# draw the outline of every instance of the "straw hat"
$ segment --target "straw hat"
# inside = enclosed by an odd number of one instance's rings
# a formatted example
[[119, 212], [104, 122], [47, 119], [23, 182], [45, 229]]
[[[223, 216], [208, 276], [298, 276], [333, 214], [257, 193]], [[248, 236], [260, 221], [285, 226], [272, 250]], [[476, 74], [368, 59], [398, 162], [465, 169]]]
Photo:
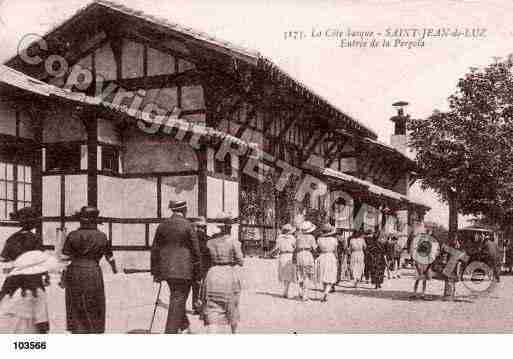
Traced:
[[302, 232], [306, 234], [311, 233], [314, 231], [315, 231], [316, 227], [312, 222], [308, 221], [304, 221], [301, 225], [300, 228]]
[[321, 227], [322, 236], [328, 236], [336, 234], [336, 231], [332, 225], [328, 223], [324, 223]]
[[26, 252], [19, 256], [13, 263], [13, 270], [7, 276], [41, 274], [47, 272], [55, 270], [62, 266], [56, 258], [42, 251], [35, 250]]
[[288, 224], [283, 225], [281, 229], [285, 234], [292, 234], [294, 233], [296, 229], [290, 223], [286, 223]]
[[220, 223], [224, 225], [231, 225], [235, 223], [236, 223], [236, 219], [233, 218], [231, 214], [232, 213], [222, 212], [215, 217], [215, 222]]

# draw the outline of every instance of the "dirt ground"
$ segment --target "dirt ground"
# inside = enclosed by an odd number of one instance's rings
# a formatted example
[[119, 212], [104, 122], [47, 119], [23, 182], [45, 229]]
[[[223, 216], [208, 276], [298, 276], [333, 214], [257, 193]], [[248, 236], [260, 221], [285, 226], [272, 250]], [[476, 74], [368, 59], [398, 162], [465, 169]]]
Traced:
[[[429, 281], [426, 300], [412, 298], [414, 275], [411, 270], [403, 270], [401, 279], [386, 280], [381, 290], [373, 290], [370, 284], [363, 284], [362, 288], [354, 289], [349, 282], [342, 283], [330, 297], [327, 303], [320, 302], [320, 291], [311, 291], [312, 301], [303, 303], [296, 298], [288, 299], [281, 297], [282, 291], [276, 276], [276, 260], [248, 258], [242, 271], [244, 290], [241, 297], [241, 314], [240, 333], [448, 333], [513, 332], [513, 304], [510, 295], [513, 291], [513, 276], [504, 276], [495, 290], [485, 296], [473, 297], [460, 282], [457, 287], [457, 300], [453, 302], [442, 301], [440, 296], [443, 283], [439, 281]], [[124, 333], [137, 329], [148, 329], [158, 286], [152, 281], [148, 274], [116, 275], [105, 273], [107, 299], [107, 333]], [[65, 333], [64, 291], [57, 286], [57, 277], [48, 290], [52, 333]], [[165, 323], [166, 309], [158, 308], [153, 331], [162, 333]], [[205, 329], [197, 317], [189, 314], [193, 333], [204, 333]], [[169, 301], [165, 284], [160, 298], [165, 302]], [[295, 286], [290, 294], [298, 294]]]

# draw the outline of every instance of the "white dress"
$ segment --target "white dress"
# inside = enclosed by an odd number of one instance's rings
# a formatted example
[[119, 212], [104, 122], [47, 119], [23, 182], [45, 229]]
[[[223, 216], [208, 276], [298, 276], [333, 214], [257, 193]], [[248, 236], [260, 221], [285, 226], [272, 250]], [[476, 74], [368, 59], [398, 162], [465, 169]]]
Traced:
[[293, 262], [293, 253], [295, 249], [295, 245], [296, 239], [292, 234], [281, 234], [276, 240], [276, 247], [279, 251], [278, 266], [278, 280], [282, 283], [288, 283], [296, 281], [296, 268]]
[[332, 284], [336, 283], [337, 277], [337, 259], [335, 253], [338, 243], [337, 238], [329, 236], [331, 237], [319, 237], [317, 242], [320, 253], [316, 260], [315, 267], [315, 281], [320, 284], [325, 283]]

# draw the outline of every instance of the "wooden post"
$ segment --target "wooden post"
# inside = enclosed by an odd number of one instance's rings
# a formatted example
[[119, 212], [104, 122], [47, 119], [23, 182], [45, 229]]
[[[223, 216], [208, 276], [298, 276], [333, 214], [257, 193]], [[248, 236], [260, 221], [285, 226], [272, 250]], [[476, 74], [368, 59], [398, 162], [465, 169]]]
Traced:
[[86, 111], [82, 114], [88, 118], [84, 118], [84, 123], [86, 124], [88, 157], [87, 160], [87, 202], [89, 206], [98, 207], [98, 195], [97, 191], [98, 187], [98, 176], [97, 159], [98, 137], [98, 123], [95, 111]]

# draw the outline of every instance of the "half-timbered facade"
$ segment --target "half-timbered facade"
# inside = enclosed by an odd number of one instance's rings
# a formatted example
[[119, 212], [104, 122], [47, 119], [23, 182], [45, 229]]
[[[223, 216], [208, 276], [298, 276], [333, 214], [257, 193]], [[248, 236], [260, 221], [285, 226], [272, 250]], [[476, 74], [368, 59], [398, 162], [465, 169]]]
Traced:
[[[270, 245], [280, 224], [309, 216], [331, 221], [348, 232], [360, 223], [369, 228], [390, 226], [406, 232], [407, 224], [422, 220], [426, 207], [408, 199], [408, 189], [414, 180], [415, 164], [400, 150], [380, 142], [373, 131], [330, 104], [261, 55], [191, 30], [106, 1], [95, 1], [9, 61], [0, 73], [0, 223], [3, 229], [0, 241], [15, 228], [7, 215], [14, 209], [31, 204], [40, 211], [42, 218], [41, 233], [46, 244], [55, 246], [58, 232], [64, 227], [68, 231], [78, 226], [71, 215], [86, 203], [100, 208], [103, 222], [101, 226], [122, 258], [124, 266], [147, 265], [146, 257], [156, 226], [167, 214], [167, 204], [171, 199], [187, 201], [190, 216], [202, 215], [211, 220], [222, 210], [240, 218], [239, 234], [246, 247]], [[167, 123], [155, 127], [155, 117], [169, 113], [183, 121], [224, 133], [258, 151], [221, 151], [223, 140], [205, 136], [197, 143], [193, 143], [194, 130], [181, 133]], [[260, 169], [259, 179], [248, 166], [256, 159], [279, 174], [283, 167], [276, 164], [280, 161], [299, 170], [297, 178], [281, 191], [275, 191], [276, 177]], [[306, 175], [314, 176], [327, 192], [319, 196], [307, 194], [299, 200], [293, 195]], [[152, 114], [141, 123], [136, 114]]]

